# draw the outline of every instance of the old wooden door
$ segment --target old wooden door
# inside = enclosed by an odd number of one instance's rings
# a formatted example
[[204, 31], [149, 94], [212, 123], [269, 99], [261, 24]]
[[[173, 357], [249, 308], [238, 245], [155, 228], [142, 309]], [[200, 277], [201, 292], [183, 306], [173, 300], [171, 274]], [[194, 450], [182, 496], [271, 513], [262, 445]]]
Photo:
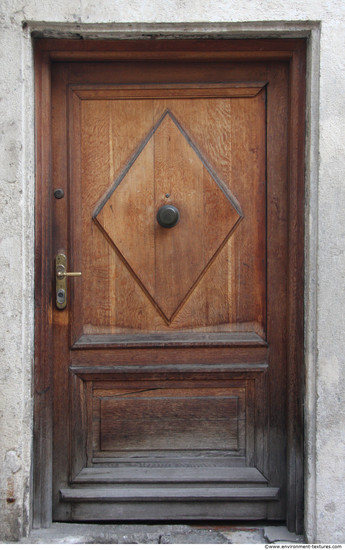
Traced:
[[[52, 270], [53, 447], [53, 519], [57, 521], [113, 520], [285, 519], [289, 503], [298, 490], [288, 483], [288, 472], [297, 461], [290, 430], [300, 433], [296, 415], [299, 387], [291, 388], [300, 343], [296, 342], [296, 302], [300, 299], [301, 261], [293, 232], [300, 237], [296, 203], [299, 182], [295, 167], [298, 141], [292, 115], [298, 103], [300, 81], [291, 73], [291, 56], [261, 56], [255, 44], [237, 58], [229, 41], [205, 54], [209, 44], [168, 43], [153, 46], [147, 42], [122, 47], [104, 62], [84, 58], [61, 62], [52, 58], [52, 253], [50, 259]], [[66, 295], [58, 302], [54, 275], [65, 254], [67, 271], [81, 271], [83, 276], [66, 280]], [[302, 60], [303, 43], [294, 47]]]

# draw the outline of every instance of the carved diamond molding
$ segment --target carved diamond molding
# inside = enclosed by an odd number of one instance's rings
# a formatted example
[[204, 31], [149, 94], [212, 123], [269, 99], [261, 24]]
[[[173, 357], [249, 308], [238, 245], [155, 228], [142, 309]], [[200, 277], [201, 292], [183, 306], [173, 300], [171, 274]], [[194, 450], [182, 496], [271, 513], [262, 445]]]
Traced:
[[[219, 178], [171, 112], [167, 109], [144, 140], [102, 200], [93, 215], [94, 220], [110, 242], [127, 267], [166, 322], [170, 324], [228, 240], [242, 218], [242, 211], [223, 182]], [[162, 228], [156, 220], [157, 212], [164, 204], [171, 204], [177, 207], [180, 213], [179, 223], [174, 228]]]

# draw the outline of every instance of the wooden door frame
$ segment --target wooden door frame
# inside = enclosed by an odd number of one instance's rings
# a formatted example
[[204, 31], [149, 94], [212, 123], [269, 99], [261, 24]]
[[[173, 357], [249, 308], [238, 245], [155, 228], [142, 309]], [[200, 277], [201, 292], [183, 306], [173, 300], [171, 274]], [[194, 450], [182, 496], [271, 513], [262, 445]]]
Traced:
[[287, 527], [292, 531], [303, 532], [303, 430], [304, 362], [303, 346], [304, 326], [304, 203], [306, 39], [214, 40], [109, 40], [105, 41], [93, 40], [78, 41], [68, 40], [42, 39], [35, 43], [36, 167], [35, 266], [35, 367], [33, 501], [33, 528], [48, 527], [52, 524], [52, 377], [52, 313], [53, 303], [52, 212], [53, 201], [52, 176], [51, 78], [51, 64], [56, 61], [113, 61], [117, 59], [188, 59], [199, 60], [220, 59], [235, 61], [247, 59], [261, 61], [287, 61], [289, 65], [288, 175], [289, 242], [288, 247], [288, 347], [287, 398], [288, 406], [287, 447], [288, 503]]

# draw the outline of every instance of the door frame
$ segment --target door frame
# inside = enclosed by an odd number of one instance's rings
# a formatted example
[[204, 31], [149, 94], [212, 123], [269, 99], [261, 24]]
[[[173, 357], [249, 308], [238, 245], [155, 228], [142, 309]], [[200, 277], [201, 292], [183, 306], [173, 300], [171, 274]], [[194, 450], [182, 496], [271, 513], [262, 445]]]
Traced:
[[48, 527], [52, 524], [52, 393], [52, 310], [54, 306], [52, 240], [52, 208], [53, 204], [52, 171], [51, 84], [51, 66], [54, 61], [106, 61], [118, 59], [145, 58], [171, 59], [180, 56], [193, 59], [220, 58], [228, 60], [252, 60], [289, 61], [288, 180], [289, 243], [288, 256], [288, 327], [289, 351], [287, 359], [287, 400], [288, 404], [287, 447], [288, 505], [287, 524], [290, 531], [303, 532], [303, 412], [304, 378], [304, 217], [305, 127], [306, 39], [220, 40], [106, 40], [65, 40], [43, 39], [35, 43], [36, 163], [35, 265], [35, 367], [33, 501], [33, 528]]

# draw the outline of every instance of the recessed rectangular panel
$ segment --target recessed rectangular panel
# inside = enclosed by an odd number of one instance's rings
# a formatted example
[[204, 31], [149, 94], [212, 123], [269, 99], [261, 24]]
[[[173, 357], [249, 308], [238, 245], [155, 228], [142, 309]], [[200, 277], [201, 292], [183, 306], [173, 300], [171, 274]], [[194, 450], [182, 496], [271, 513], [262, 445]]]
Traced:
[[179, 390], [179, 395], [169, 395], [161, 397], [143, 397], [138, 396], [134, 398], [119, 396], [101, 399], [101, 427], [100, 442], [102, 451], [143, 450], [203, 450], [210, 449], [238, 450], [238, 428], [239, 421], [238, 406], [238, 398], [233, 396], [183, 396], [183, 390]]
[[[121, 99], [117, 99], [118, 89], [98, 90], [78, 90], [73, 92], [80, 102], [81, 138], [80, 142], [82, 205], [82, 222], [78, 227], [79, 234], [74, 236], [81, 245], [82, 296], [92, 296], [93, 300], [77, 299], [80, 312], [74, 321], [76, 335], [100, 335], [206, 330], [211, 332], [252, 330], [265, 339], [266, 311], [265, 225], [266, 115], [266, 91], [248, 82], [245, 87], [233, 88], [235, 94], [215, 96], [213, 87], [191, 87], [192, 95], [184, 96], [185, 88], [167, 89], [164, 96], [147, 96], [147, 89], [121, 89]], [[179, 223], [171, 229], [162, 228], [157, 221], [157, 211], [164, 206], [174, 206], [180, 213]], [[143, 94], [140, 98], [131, 98], [131, 92]], [[201, 89], [202, 97], [194, 96]]]

